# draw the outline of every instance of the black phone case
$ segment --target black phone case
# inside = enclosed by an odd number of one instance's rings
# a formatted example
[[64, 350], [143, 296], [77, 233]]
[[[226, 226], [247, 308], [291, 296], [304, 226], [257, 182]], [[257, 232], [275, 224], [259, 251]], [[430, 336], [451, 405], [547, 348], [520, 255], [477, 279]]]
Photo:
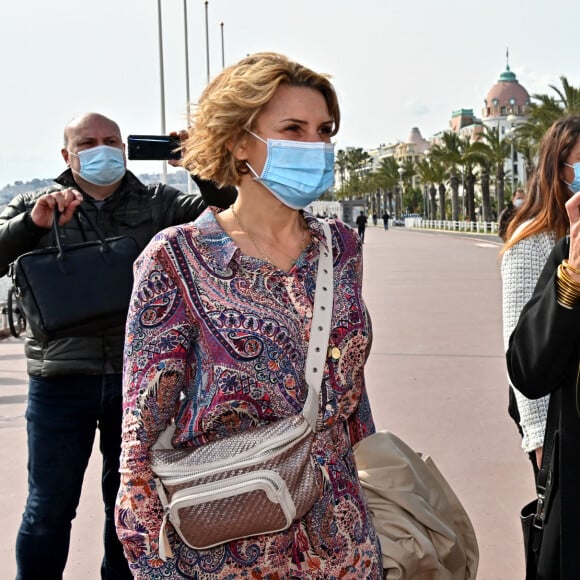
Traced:
[[176, 160], [181, 158], [181, 152], [180, 148], [181, 144], [179, 137], [175, 136], [151, 135], [129, 135], [127, 140], [128, 144], [128, 160]]

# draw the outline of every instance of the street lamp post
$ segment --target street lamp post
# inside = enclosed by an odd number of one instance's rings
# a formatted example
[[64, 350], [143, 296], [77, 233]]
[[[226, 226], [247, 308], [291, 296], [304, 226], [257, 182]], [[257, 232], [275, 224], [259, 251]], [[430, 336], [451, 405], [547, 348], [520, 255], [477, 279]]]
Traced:
[[210, 67], [209, 44], [209, 40], [208, 17], [208, 0], [205, 0], [204, 4], [205, 6], [205, 27], [206, 49], [206, 72], [207, 84], [210, 80]]
[[404, 169], [402, 165], [401, 164], [398, 168], [399, 180], [399, 214], [398, 218], [400, 219], [402, 217], [403, 201], [403, 179]]
[[[190, 125], [191, 104], [190, 93], [189, 59], [188, 27], [187, 0], [183, 0], [184, 31], [185, 57], [185, 71], [186, 93], [186, 102], [187, 124], [188, 128]], [[193, 184], [191, 176], [187, 173], [188, 194], [193, 194]]]
[[220, 23], [221, 35], [221, 49], [222, 65], [222, 69], [225, 68], [225, 62], [224, 41], [224, 23], [222, 22]]
[[[160, 81], [160, 94], [161, 116], [161, 134], [165, 134], [166, 130], [165, 101], [164, 70], [163, 43], [163, 36], [161, 0], [157, 0], [158, 31], [159, 59]], [[161, 183], [166, 184], [167, 182], [167, 161], [162, 161], [162, 172]]]
[[506, 120], [509, 125], [510, 150], [511, 162], [511, 193], [512, 197], [515, 189], [515, 174], [514, 149], [515, 123], [517, 119], [516, 115], [510, 114]]

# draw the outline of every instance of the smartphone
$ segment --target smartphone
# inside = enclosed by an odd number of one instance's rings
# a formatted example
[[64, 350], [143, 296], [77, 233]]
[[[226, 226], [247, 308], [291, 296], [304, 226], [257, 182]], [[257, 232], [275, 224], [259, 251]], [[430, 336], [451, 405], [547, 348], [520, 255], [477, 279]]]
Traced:
[[180, 147], [181, 142], [178, 136], [150, 135], [129, 135], [127, 139], [128, 147], [128, 160], [177, 160], [181, 158], [182, 154]]

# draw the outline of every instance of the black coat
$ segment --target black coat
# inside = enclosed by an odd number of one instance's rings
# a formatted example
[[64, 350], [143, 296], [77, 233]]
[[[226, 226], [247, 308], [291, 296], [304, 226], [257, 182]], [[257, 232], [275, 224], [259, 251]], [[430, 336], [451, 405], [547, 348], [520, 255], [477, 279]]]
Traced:
[[[116, 192], [99, 207], [89, 195], [84, 195], [83, 206], [107, 237], [123, 236], [127, 235], [133, 237], [140, 249], [144, 248], [155, 234], [166, 227], [195, 220], [206, 207], [200, 196], [187, 194], [167, 185], [144, 185], [131, 172], [127, 171]], [[124, 326], [118, 325], [98, 334], [89, 336], [61, 338], [44, 344], [28, 332], [25, 343], [28, 374], [36, 376], [54, 376], [81, 372], [87, 374], [102, 374], [106, 368], [113, 372], [121, 372], [123, 360]], [[55, 186], [18, 195], [0, 212], [0, 275], [7, 271], [10, 263], [25, 252], [55, 245], [52, 230], [36, 226], [28, 219], [35, 202], [41, 195], [69, 187], [78, 187], [69, 168], [56, 179]], [[96, 239], [96, 234], [80, 216], [61, 227], [63, 243], [67, 244]]]
[[[580, 576], [580, 447], [580, 393], [578, 385], [580, 354], [580, 306], [568, 309], [558, 304], [556, 298], [556, 271], [559, 264], [568, 254], [568, 239], [564, 238], [557, 243], [550, 255], [531, 299], [522, 311], [519, 321], [511, 337], [507, 357], [508, 372], [514, 386], [529, 398], [538, 398], [550, 393], [552, 400], [559, 407], [559, 418], [560, 444], [557, 458], [556, 493], [555, 510], [561, 505], [561, 530], [550, 530], [550, 534], [561, 534], [561, 574], [548, 577], [568, 580], [577, 580]], [[560, 518], [556, 514], [555, 523]]]

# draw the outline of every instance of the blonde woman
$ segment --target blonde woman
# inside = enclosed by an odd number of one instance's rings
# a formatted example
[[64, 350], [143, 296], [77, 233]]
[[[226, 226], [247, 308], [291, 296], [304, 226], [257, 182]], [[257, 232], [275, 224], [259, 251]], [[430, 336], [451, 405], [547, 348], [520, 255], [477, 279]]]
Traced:
[[284, 531], [230, 542], [203, 551], [187, 547], [168, 526], [173, 557], [163, 561], [159, 558], [159, 534], [163, 513], [149, 462], [149, 450], [170, 422], [175, 421], [174, 447], [195, 446], [301, 412], [308, 390], [304, 380], [304, 366], [308, 345], [321, 233], [319, 221], [302, 210], [332, 185], [334, 168], [332, 137], [339, 130], [340, 114], [336, 94], [328, 78], [278, 54], [260, 53], [246, 58], [222, 72], [202, 93], [184, 149], [184, 164], [191, 171], [220, 185], [236, 185], [239, 194], [229, 210], [208, 209], [196, 222], [160, 233], [136, 263], [134, 292], [128, 319], [125, 355], [123, 445], [121, 461], [122, 482], [116, 512], [118, 532], [135, 578], [330, 578], [373, 579], [382, 577], [380, 548], [354, 465], [352, 446], [375, 430], [364, 383], [364, 366], [371, 340], [371, 326], [361, 293], [362, 268], [360, 239], [351, 229], [335, 219], [331, 223], [334, 266], [334, 301], [330, 343], [332, 354], [325, 366], [313, 460], [324, 477], [320, 496], [310, 511]]

